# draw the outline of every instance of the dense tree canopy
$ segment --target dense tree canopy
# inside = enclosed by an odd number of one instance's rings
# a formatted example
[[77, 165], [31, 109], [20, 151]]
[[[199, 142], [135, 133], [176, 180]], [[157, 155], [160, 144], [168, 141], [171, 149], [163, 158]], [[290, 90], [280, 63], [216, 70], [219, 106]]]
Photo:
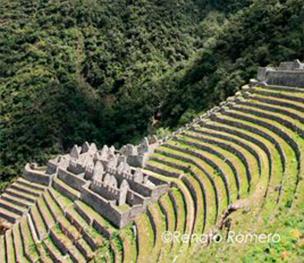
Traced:
[[[65, 150], [75, 143], [81, 144], [85, 140], [111, 144], [120, 144], [130, 141], [135, 142], [144, 135], [162, 126], [172, 129], [187, 122], [196, 114], [207, 109], [234, 92], [244, 83], [254, 76], [258, 65], [275, 64], [283, 60], [298, 58], [303, 59], [304, 50], [304, 8], [301, 0], [231, 0], [227, 1], [195, 0], [188, 1], [180, 0], [142, 0], [138, 1], [128, 0], [107, 1], [87, 0], [58, 0], [52, 1], [2, 0], [0, 13], [0, 180], [18, 174], [26, 161], [44, 162], [51, 155]], [[157, 121], [151, 121], [157, 115]]]

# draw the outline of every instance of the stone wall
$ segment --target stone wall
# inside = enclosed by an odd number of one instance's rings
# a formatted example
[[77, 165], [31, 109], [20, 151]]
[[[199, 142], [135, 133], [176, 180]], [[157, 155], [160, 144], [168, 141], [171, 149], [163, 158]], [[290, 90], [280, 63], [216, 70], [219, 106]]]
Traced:
[[166, 185], [162, 185], [157, 187], [154, 189], [153, 190], [150, 197], [151, 201], [157, 201], [160, 197], [162, 195], [166, 193], [169, 189], [169, 185], [167, 183]]
[[119, 189], [116, 189], [104, 186], [100, 183], [91, 183], [89, 187], [91, 190], [97, 193], [111, 202], [111, 200], [113, 204], [117, 204], [117, 202], [119, 198], [120, 193]]
[[151, 136], [153, 137], [145, 137], [142, 142], [138, 145], [135, 146], [131, 144], [128, 144], [122, 147], [119, 151], [121, 154], [127, 157], [127, 162], [130, 166], [137, 167], [144, 167], [146, 162], [148, 159], [150, 154], [152, 154], [155, 148], [159, 145], [159, 141], [156, 136]]
[[89, 205], [94, 208], [94, 210], [104, 216], [104, 217], [115, 225], [119, 227], [120, 223], [121, 215], [116, 211], [114, 209], [110, 204], [109, 201], [99, 195], [91, 190], [85, 187], [84, 187], [81, 194], [81, 200], [82, 200]]
[[88, 182], [82, 178], [78, 176], [76, 176], [70, 172], [66, 170], [59, 168], [58, 171], [58, 178], [60, 179], [70, 186], [80, 191], [81, 191], [83, 186]]
[[139, 215], [142, 213], [144, 213], [146, 211], [146, 207], [140, 205], [137, 205], [133, 206], [130, 210], [128, 214], [128, 220], [133, 220]]
[[284, 86], [299, 87], [304, 87], [304, 64], [303, 64], [298, 60], [294, 60], [296, 61], [286, 62], [282, 62], [277, 68], [273, 67], [261, 67], [258, 69], [257, 78], [258, 82], [263, 83], [270, 85]]
[[131, 189], [143, 196], [150, 196], [153, 190], [154, 189], [152, 189], [145, 185], [137, 183], [137, 182], [130, 180], [128, 180], [128, 184], [129, 183]]
[[266, 78], [265, 80], [267, 84], [272, 85], [288, 86], [297, 87], [304, 87], [304, 70], [303, 72], [291, 71], [268, 71], [266, 74]]
[[32, 164], [27, 163], [24, 169], [22, 176], [28, 180], [29, 180], [33, 182], [41, 184], [48, 185], [51, 183], [52, 177], [47, 175], [43, 172], [39, 170], [35, 170], [36, 167], [37, 169], [37, 165], [35, 164], [30, 165]]
[[133, 206], [136, 205], [144, 205], [145, 201], [146, 202], [144, 197], [143, 197], [135, 192], [131, 190], [129, 190], [127, 194], [127, 203]]
[[143, 167], [144, 164], [146, 160], [145, 156], [133, 155], [131, 155], [127, 157], [127, 161], [131, 166], [138, 167]]
[[85, 187], [84, 187], [82, 192], [81, 199], [96, 210], [99, 213], [112, 223], [117, 227], [121, 228], [125, 226], [138, 215], [145, 211], [146, 207], [141, 205], [135, 205], [129, 209], [125, 211], [119, 211], [114, 207], [112, 206], [110, 202], [91, 190]]

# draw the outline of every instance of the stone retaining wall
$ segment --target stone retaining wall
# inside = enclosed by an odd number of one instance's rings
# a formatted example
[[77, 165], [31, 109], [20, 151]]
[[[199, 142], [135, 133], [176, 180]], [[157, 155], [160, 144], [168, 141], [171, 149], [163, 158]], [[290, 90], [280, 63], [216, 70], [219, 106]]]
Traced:
[[[215, 116], [213, 116], [211, 117], [213, 121], [218, 121], [226, 125], [230, 126], [230, 125], [238, 128], [241, 130], [245, 130], [254, 134], [257, 134], [272, 143], [277, 150], [280, 156], [282, 164], [283, 170], [285, 170], [286, 164], [286, 157], [277, 141], [275, 140], [270, 136], [266, 133], [258, 129], [246, 124], [239, 122], [219, 118]], [[234, 114], [233, 114], [225, 112], [225, 116], [226, 115], [230, 117], [235, 118], [239, 120], [241, 119], [242, 121], [242, 116], [237, 115], [236, 117]]]
[[[214, 142], [216, 142], [216, 138], [219, 138], [223, 140], [228, 141], [233, 144], [235, 144], [244, 149], [254, 156], [257, 161], [259, 169], [259, 174], [261, 174], [261, 161], [260, 157], [257, 152], [250, 147], [248, 145], [237, 139], [233, 138], [230, 136], [217, 133], [213, 133], [203, 132], [211, 137], [214, 137]], [[206, 123], [205, 127], [211, 130], [215, 130], [221, 132], [225, 131], [224, 130], [224, 128], [213, 125], [207, 124]], [[194, 129], [194, 131], [199, 133], [201, 131]], [[249, 171], [247, 167], [245, 169]], [[238, 156], [237, 152], [239, 152], [238, 150], [236, 153]]]
[[[207, 178], [210, 182], [212, 186], [213, 190], [215, 194], [216, 200], [216, 208], [218, 211], [218, 204], [219, 204], [217, 188], [216, 189], [215, 183], [212, 177], [206, 170], [206, 169], [194, 160], [191, 158], [187, 158], [183, 156], [180, 156], [174, 155], [170, 153], [171, 156], [175, 158], [180, 160], [185, 161], [194, 165], [205, 174]], [[203, 186], [204, 184], [202, 180], [201, 177], [192, 171], [192, 168], [190, 168], [189, 171], [194, 178], [199, 182], [202, 187], [203, 190], [204, 188]], [[193, 154], [191, 150], [187, 149], [179, 149], [178, 147], [171, 145], [169, 145], [167, 146], [175, 150], [179, 150], [182, 152], [189, 154]]]
[[22, 176], [26, 179], [28, 180], [39, 184], [48, 185], [51, 183], [52, 177], [47, 175], [43, 172], [41, 171], [37, 171], [31, 168], [29, 163], [27, 163], [24, 169]]
[[266, 74], [265, 82], [270, 85], [278, 85], [296, 87], [304, 87], [304, 72], [302, 71], [296, 72], [298, 71], [267, 71]]
[[[212, 155], [214, 155], [223, 160], [229, 166], [232, 171], [234, 175], [238, 190], [240, 187], [240, 182], [241, 178], [239, 176], [235, 166], [234, 165], [230, 160], [220, 153], [214, 150], [210, 147], [193, 142], [193, 145], [197, 148], [207, 152]], [[247, 179], [250, 184], [251, 179], [251, 175], [249, 171], [249, 167], [246, 159], [244, 155], [236, 150], [236, 149], [230, 146], [223, 143], [221, 143], [217, 141], [204, 138], [202, 138], [202, 141], [208, 143], [217, 145], [222, 148], [229, 152], [230, 152], [237, 156], [241, 161], [245, 167]], [[198, 138], [193, 135], [187, 134], [186, 136], [197, 140]], [[189, 143], [188, 141], [184, 140], [179, 140], [184, 143]]]

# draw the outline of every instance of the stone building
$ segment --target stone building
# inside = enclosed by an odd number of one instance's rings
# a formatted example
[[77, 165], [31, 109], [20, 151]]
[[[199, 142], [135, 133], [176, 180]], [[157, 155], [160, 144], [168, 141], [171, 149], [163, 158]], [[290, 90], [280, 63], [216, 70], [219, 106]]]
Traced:
[[301, 63], [298, 59], [290, 62], [284, 62], [280, 63], [279, 67], [260, 67], [258, 70], [257, 79], [258, 83], [268, 85], [286, 86], [295, 87], [304, 87], [304, 63]]
[[144, 139], [138, 146], [135, 146], [131, 144], [128, 144], [124, 146], [119, 150], [121, 154], [122, 154], [127, 157], [127, 162], [131, 165], [135, 167], [143, 167], [148, 158], [148, 157], [154, 150], [158, 145], [158, 141], [156, 137], [154, 136], [147, 138], [146, 136]]
[[[76, 145], [71, 150], [69, 154], [59, 156], [48, 161], [46, 171], [38, 170], [35, 165], [29, 164], [25, 167], [24, 176], [32, 181], [54, 186], [70, 198], [74, 200], [80, 199], [85, 202], [116, 226], [120, 228], [125, 226], [137, 216], [146, 210], [146, 206], [151, 202], [155, 201], [168, 190], [169, 186], [167, 183], [155, 177], [144, 174], [141, 168], [148, 157], [148, 154], [153, 152], [154, 144], [157, 144], [157, 139], [146, 139], [138, 146], [128, 145], [117, 151], [113, 146], [109, 147], [104, 145], [102, 149], [98, 150], [95, 144], [85, 142], [81, 147]], [[69, 188], [70, 187], [78, 191], [79, 195], [73, 193]], [[64, 187], [58, 182], [64, 182], [68, 187]]]

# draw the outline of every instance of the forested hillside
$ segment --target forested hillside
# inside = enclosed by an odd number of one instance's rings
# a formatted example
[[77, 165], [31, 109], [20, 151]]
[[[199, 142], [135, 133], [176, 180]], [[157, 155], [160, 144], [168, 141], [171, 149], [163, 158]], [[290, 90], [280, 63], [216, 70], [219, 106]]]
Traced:
[[118, 145], [129, 141], [136, 142], [145, 134], [158, 131], [161, 127], [172, 129], [187, 122], [197, 113], [205, 110], [232, 94], [244, 83], [254, 76], [257, 65], [275, 64], [279, 62], [296, 58], [304, 59], [304, 9], [302, 0], [231, 0], [227, 1], [195, 0], [188, 1], [178, 0], [124, 0], [109, 1], [87, 0], [51, 1], [1, 0], [0, 15], [0, 179], [9, 178], [17, 174], [27, 161], [43, 162], [51, 155], [65, 150], [75, 143], [81, 144], [85, 140]]

